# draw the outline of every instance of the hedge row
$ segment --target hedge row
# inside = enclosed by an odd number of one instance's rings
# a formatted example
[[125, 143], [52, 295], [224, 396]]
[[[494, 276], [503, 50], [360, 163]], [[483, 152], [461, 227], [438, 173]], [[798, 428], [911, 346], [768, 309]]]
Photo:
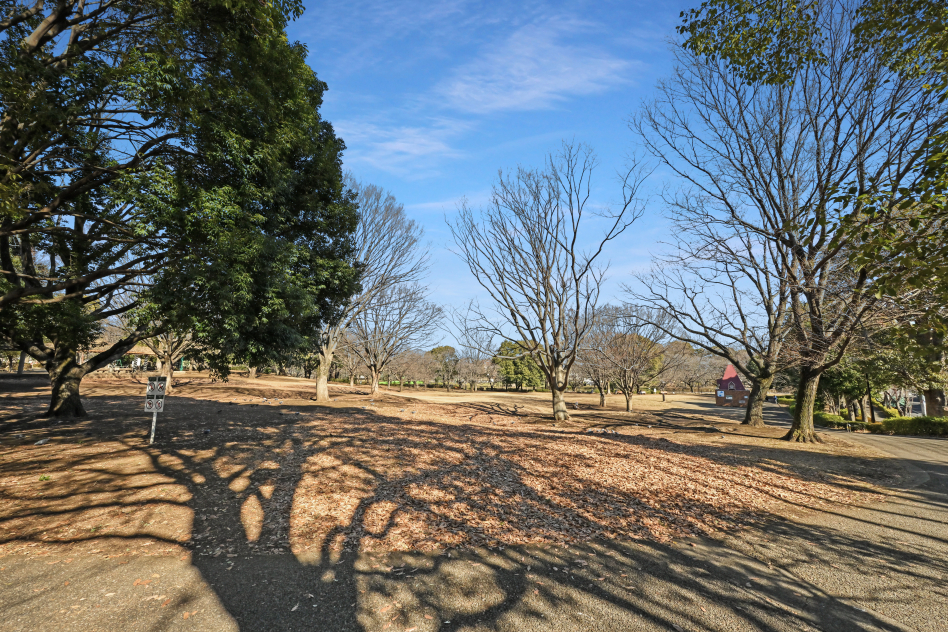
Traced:
[[[948, 418], [942, 418], [929, 416], [919, 417], [891, 417], [877, 423], [853, 422], [847, 420], [840, 416], [820, 411], [813, 411], [814, 426], [829, 428], [844, 428], [848, 425], [853, 430], [866, 430], [873, 433], [886, 434], [926, 436], [948, 436]], [[781, 398], [789, 400], [788, 405], [791, 415], [794, 411], [795, 403], [792, 398]]]
[[901, 435], [936, 436], [948, 436], [948, 418], [942, 417], [922, 416], [924, 417], [895, 417], [883, 420], [881, 423], [871, 424], [870, 432], [887, 433]]

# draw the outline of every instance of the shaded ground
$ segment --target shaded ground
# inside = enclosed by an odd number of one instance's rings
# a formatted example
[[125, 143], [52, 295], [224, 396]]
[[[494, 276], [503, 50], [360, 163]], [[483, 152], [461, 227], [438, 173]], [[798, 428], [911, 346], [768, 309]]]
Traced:
[[[44, 403], [39, 397], [15, 397], [0, 382], [0, 441], [0, 591], [5, 629], [99, 629], [206, 629], [285, 630], [808, 629], [894, 629], [885, 615], [857, 610], [837, 598], [843, 585], [858, 586], [823, 562], [835, 550], [857, 569], [853, 554], [871, 556], [874, 564], [898, 568], [907, 553], [889, 538], [873, 540], [831, 527], [768, 518], [789, 512], [802, 517], [866, 511], [845, 508], [847, 502], [871, 500], [860, 480], [885, 471], [894, 483], [902, 470], [866, 449], [848, 449], [839, 440], [805, 449], [720, 423], [677, 427], [621, 428], [618, 434], [582, 434], [582, 428], [553, 428], [537, 416], [479, 411], [459, 400], [446, 406], [404, 400], [391, 393], [377, 399], [339, 388], [334, 409], [313, 406], [299, 387], [295, 399], [266, 405], [248, 385], [232, 384], [229, 399], [256, 400], [230, 403], [192, 400], [181, 387], [159, 422], [159, 442], [146, 445], [147, 423], [138, 393], [117, 396], [107, 383], [86, 402], [93, 418], [76, 425], [58, 426], [33, 418]], [[905, 569], [903, 602], [943, 571], [940, 562], [921, 562], [922, 548]], [[769, 555], [761, 537], [801, 555], [814, 570], [812, 579]], [[716, 539], [667, 542], [668, 537], [689, 531], [714, 534]], [[737, 540], [751, 549], [736, 552], [726, 535], [751, 520]], [[193, 384], [206, 396], [222, 395], [216, 386]], [[456, 551], [447, 546], [492, 545]], [[267, 397], [280, 396], [277, 379]]]

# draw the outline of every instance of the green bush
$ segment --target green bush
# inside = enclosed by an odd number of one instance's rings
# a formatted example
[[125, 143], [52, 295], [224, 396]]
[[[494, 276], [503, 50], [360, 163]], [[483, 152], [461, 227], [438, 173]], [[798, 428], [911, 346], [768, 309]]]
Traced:
[[791, 396], [786, 396], [782, 397], [778, 397], [778, 403], [785, 405], [791, 405], [795, 403], [795, 398]]
[[[852, 422], [840, 416], [820, 411], [814, 410], [813, 415], [813, 422], [815, 426], [827, 428], [845, 428], [848, 424], [851, 429], [867, 429], [867, 424], [863, 422]], [[794, 398], [779, 398], [789, 400], [787, 403], [791, 416], [795, 411], [795, 403]]]
[[895, 417], [884, 420], [880, 425], [883, 432], [901, 435], [942, 436], [948, 436], [948, 418], [940, 417], [923, 416], [925, 417]]

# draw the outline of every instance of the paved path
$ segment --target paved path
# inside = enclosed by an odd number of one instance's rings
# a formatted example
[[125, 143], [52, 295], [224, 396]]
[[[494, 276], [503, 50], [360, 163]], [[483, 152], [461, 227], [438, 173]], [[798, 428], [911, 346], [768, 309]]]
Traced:
[[228, 558], [198, 556], [189, 561], [169, 557], [83, 558], [56, 560], [10, 556], [0, 559], [0, 628], [6, 631], [70, 630], [299, 630], [314, 631], [555, 630], [827, 630], [946, 630], [948, 622], [948, 440], [852, 435], [852, 440], [867, 443], [893, 458], [879, 460], [878, 468], [904, 467], [907, 475], [887, 503], [775, 523], [737, 538], [678, 542], [674, 545], [605, 543], [567, 549], [522, 547], [457, 557], [412, 556], [376, 561], [369, 557], [306, 561], [287, 555]]

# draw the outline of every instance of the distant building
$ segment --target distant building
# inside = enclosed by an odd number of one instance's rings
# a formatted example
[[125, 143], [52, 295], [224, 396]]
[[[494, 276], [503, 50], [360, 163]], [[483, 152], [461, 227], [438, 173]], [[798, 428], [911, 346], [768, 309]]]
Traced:
[[746, 407], [749, 397], [750, 391], [746, 389], [738, 373], [732, 364], [728, 364], [721, 379], [718, 380], [718, 386], [716, 394], [716, 405], [720, 406], [739, 407]]

